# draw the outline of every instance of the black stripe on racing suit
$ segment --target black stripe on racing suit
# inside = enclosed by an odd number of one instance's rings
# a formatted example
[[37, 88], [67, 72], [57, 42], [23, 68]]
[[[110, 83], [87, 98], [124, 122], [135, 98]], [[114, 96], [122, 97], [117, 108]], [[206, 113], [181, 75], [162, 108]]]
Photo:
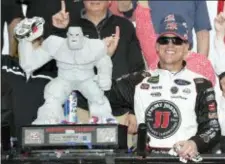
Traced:
[[113, 82], [111, 90], [108, 92], [106, 92], [106, 96], [107, 96], [113, 109], [123, 108], [128, 109], [128, 110], [130, 114], [134, 114], [134, 98], [135, 86], [141, 82], [144, 78], [148, 76], [150, 77], [150, 73], [143, 71], [138, 71], [140, 72], [135, 72], [131, 74], [127, 74], [115, 80], [113, 80]]
[[219, 142], [220, 138], [220, 127], [217, 114], [217, 104], [215, 98], [215, 93], [213, 88], [211, 82], [205, 79], [201, 78], [196, 78], [198, 79], [194, 79], [196, 85], [196, 89], [197, 93], [195, 110], [197, 118], [198, 128], [197, 134], [189, 139], [194, 140], [197, 145], [198, 151], [201, 153], [206, 152], [211, 149]]

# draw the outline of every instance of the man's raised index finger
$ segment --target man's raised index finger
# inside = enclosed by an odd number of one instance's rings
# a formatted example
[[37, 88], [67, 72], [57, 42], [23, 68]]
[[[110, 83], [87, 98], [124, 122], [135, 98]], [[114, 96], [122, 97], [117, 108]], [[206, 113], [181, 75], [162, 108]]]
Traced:
[[120, 27], [118, 26], [116, 26], [115, 35], [115, 37], [119, 38], [120, 36]]
[[65, 0], [61, 0], [61, 11], [66, 12], [66, 9]]

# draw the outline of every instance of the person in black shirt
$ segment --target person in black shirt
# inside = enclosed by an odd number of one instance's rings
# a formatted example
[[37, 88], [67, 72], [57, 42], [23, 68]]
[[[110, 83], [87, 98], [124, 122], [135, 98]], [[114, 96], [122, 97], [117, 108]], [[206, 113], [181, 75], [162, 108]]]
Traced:
[[[56, 77], [56, 70], [51, 67], [44, 67], [34, 72], [34, 76], [27, 82], [25, 77], [23, 76], [24, 72], [20, 67], [18, 63], [18, 59], [10, 57], [2, 57], [2, 63], [7, 67], [2, 67], [2, 78], [6, 78], [7, 84], [10, 89], [11, 87], [12, 95], [12, 101], [14, 114], [14, 118], [17, 131], [17, 136], [20, 136], [19, 132], [19, 128], [23, 125], [30, 124], [36, 117], [38, 107], [43, 103], [43, 94], [44, 86], [48, 83], [50, 79]], [[101, 30], [101, 39], [112, 35], [115, 31], [115, 27], [119, 26], [122, 33], [120, 37], [121, 44], [113, 55], [112, 58], [114, 62], [114, 78], [120, 77], [121, 75], [138, 70], [142, 70], [144, 67], [144, 63], [141, 54], [140, 48], [135, 34], [135, 30], [132, 24], [126, 19], [111, 15], [107, 20], [108, 20]], [[60, 8], [60, 1], [54, 0], [47, 0], [33, 0], [31, 1], [25, 1], [28, 6], [27, 13], [28, 17], [38, 16], [42, 16], [46, 20], [45, 33], [44, 38], [51, 34], [59, 35], [63, 36], [66, 32], [61, 34], [62, 30], [53, 27], [51, 19], [52, 13]], [[91, 23], [84, 19], [80, 19], [80, 15], [83, 2], [75, 2], [71, 0], [66, 0], [66, 7], [69, 12], [70, 10], [70, 20], [75, 26], [80, 25], [80, 21], [84, 21], [88, 24], [84, 24], [86, 28], [85, 35], [90, 35], [90, 38], [96, 38], [97, 34], [95, 27]], [[120, 110], [115, 110], [114, 114], [121, 115], [129, 111], [126, 109], [118, 109]], [[82, 108], [87, 108], [86, 102], [79, 99], [78, 102]], [[91, 27], [89, 33], [88, 27]], [[79, 17], [75, 13], [79, 13]], [[14, 72], [9, 71], [14, 69]], [[126, 30], [129, 31], [127, 34]]]
[[[84, 8], [81, 13], [81, 17], [78, 23], [72, 19], [71, 18], [72, 13], [68, 10], [66, 4], [62, 0], [62, 6], [66, 6], [61, 8], [59, 12], [53, 15], [53, 25], [57, 28], [55, 33], [59, 33], [66, 34], [68, 26], [78, 26], [82, 27], [83, 32], [87, 37], [97, 39], [103, 39], [112, 36], [115, 32], [116, 27], [118, 26], [120, 30], [120, 39], [117, 48], [111, 58], [113, 63], [113, 69], [112, 78], [115, 79], [120, 77], [128, 73], [131, 73], [137, 71], [143, 70], [145, 67], [143, 58], [141, 52], [138, 39], [137, 40], [135, 29], [133, 25], [130, 21], [125, 18], [113, 15], [108, 9], [109, 1], [84, 1]], [[130, 111], [126, 108], [119, 108], [117, 109], [116, 108], [112, 109], [114, 116], [120, 116]], [[87, 109], [86, 101], [78, 96], [78, 105], [84, 109]], [[134, 114], [129, 114], [129, 119], [134, 121], [135, 117]], [[134, 127], [130, 129], [135, 129]]]
[[[48, 63], [39, 69], [35, 71], [33, 75], [29, 81], [27, 81], [23, 71], [20, 67], [18, 61], [17, 46], [17, 42], [13, 42], [16, 44], [10, 44], [10, 46], [14, 48], [15, 52], [13, 52], [6, 56], [2, 56], [1, 61], [2, 66], [1, 75], [2, 82], [1, 85], [2, 91], [1, 89], [2, 99], [1, 107], [2, 119], [2, 128], [4, 125], [4, 136], [2, 136], [3, 146], [9, 148], [9, 138], [10, 134], [9, 126], [11, 126], [11, 130], [16, 137], [18, 137], [18, 141], [21, 141], [20, 134], [20, 126], [31, 124], [36, 117], [38, 107], [42, 105], [44, 101], [43, 95], [43, 91], [45, 86], [52, 78], [56, 77], [57, 73], [57, 69], [54, 60]], [[28, 17], [39, 16], [43, 17], [46, 21], [44, 29], [45, 33], [44, 38], [48, 37], [49, 35], [53, 33], [52, 26], [51, 18], [54, 13], [59, 10], [60, 6], [60, 0], [2, 0], [1, 12], [2, 16], [1, 23], [2, 34], [3, 30], [3, 27], [5, 20], [9, 25], [15, 17], [19, 21], [14, 21], [11, 29], [13, 32], [13, 27], [23, 18], [23, 14], [21, 9], [21, 3], [27, 5], [27, 9], [26, 16]], [[67, 0], [66, 2], [68, 6], [75, 8], [78, 14], [73, 15], [74, 19], [79, 19], [80, 11], [83, 7], [82, 1], [77, 3], [72, 0]], [[12, 110], [14, 117], [14, 122], [12, 122]], [[13, 33], [10, 33], [13, 39]], [[1, 43], [3, 46], [3, 37]], [[7, 130], [9, 134], [5, 135]], [[15, 128], [12, 127], [15, 125]]]
[[[10, 98], [11, 92], [10, 87], [7, 83], [7, 80], [3, 78], [1, 82], [3, 86], [7, 86], [6, 87], [2, 87], [1, 94], [2, 101], [1, 102], [1, 127], [3, 132], [5, 133], [1, 133], [1, 137], [2, 149], [7, 151], [10, 147], [10, 131], [12, 131], [12, 127], [10, 128], [12, 124], [13, 118], [12, 120], [12, 115], [11, 96]], [[9, 51], [12, 52], [13, 39], [12, 36], [12, 30], [16, 23], [18, 23], [23, 16], [22, 10], [20, 5], [14, 0], [2, 0], [1, 3], [1, 51], [2, 51], [4, 43], [3, 35], [4, 26], [5, 22], [7, 23], [9, 38], [9, 43], [10, 43], [9, 47]]]
[[112, 36], [115, 32], [116, 27], [118, 26], [120, 30], [120, 38], [118, 46], [115, 52], [112, 56], [113, 68], [113, 79], [117, 78], [125, 74], [130, 73], [141, 70], [145, 68], [144, 62], [138, 40], [136, 36], [136, 32], [134, 26], [130, 21], [125, 18], [113, 15], [108, 9], [109, 1], [89, 1], [85, 0], [84, 3], [85, 8], [81, 11], [80, 18], [78, 22], [71, 18], [72, 13], [67, 9], [67, 4], [62, 0], [62, 6], [65, 6], [65, 9], [61, 9], [58, 13], [54, 14], [52, 18], [52, 23], [56, 28], [54, 33], [57, 33], [66, 36], [67, 28], [70, 26], [78, 26], [82, 27], [84, 35], [90, 38], [95, 39], [103, 39]]
[[[21, 68], [18, 61], [18, 57], [13, 57], [9, 55], [2, 55], [1, 60], [1, 81], [2, 81], [1, 85], [2, 91], [1, 89], [2, 101], [1, 105], [2, 115], [2, 127], [4, 123], [9, 126], [10, 126], [11, 136], [17, 137], [19, 142], [18, 146], [20, 146], [21, 138], [21, 127], [25, 125], [30, 125], [37, 116], [37, 111], [38, 107], [44, 103], [43, 93], [45, 85], [53, 78], [57, 76], [56, 72], [47, 71], [35, 72], [27, 82], [27, 80], [24, 72]], [[8, 139], [7, 143], [9, 143], [9, 135], [4, 137], [5, 142]], [[3, 135], [6, 132], [5, 129]], [[12, 117], [14, 118], [12, 122]], [[6, 129], [8, 128], [3, 128]], [[13, 116], [12, 115], [13, 112]], [[8, 132], [9, 133], [9, 129]]]

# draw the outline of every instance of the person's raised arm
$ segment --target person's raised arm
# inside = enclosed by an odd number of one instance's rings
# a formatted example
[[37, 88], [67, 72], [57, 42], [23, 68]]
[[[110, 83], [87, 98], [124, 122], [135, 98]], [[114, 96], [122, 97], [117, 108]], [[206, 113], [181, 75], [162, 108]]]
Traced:
[[214, 23], [215, 28], [216, 32], [216, 35], [214, 40], [214, 44], [216, 52], [215, 57], [216, 61], [215, 70], [217, 74], [217, 75], [221, 76], [220, 75], [224, 74], [225, 77], [225, 44], [224, 40], [225, 36], [225, 11], [223, 12], [222, 12], [215, 18]]
[[14, 39], [13, 31], [14, 27], [19, 23], [24, 16], [22, 11], [22, 7], [20, 2], [16, 2], [15, 0], [6, 0], [9, 1], [5, 5], [3, 1], [2, 8], [2, 17], [3, 21], [6, 21], [8, 25], [8, 38], [9, 50], [9, 54], [13, 56], [16, 56], [17, 52], [17, 42], [15, 38]]
[[207, 1], [196, 1], [195, 4], [195, 15], [194, 24], [194, 28], [196, 32], [197, 42], [197, 52], [204, 55], [208, 56], [209, 50], [209, 45], [210, 37], [209, 32], [211, 29], [210, 21], [207, 7], [206, 2]]
[[153, 70], [156, 66], [153, 64], [157, 63], [158, 59], [158, 56], [155, 49], [156, 36], [154, 28], [152, 22], [152, 20], [150, 12], [151, 9], [149, 8], [148, 1], [139, 1], [136, 10], [136, 30], [137, 36], [139, 40], [142, 51], [144, 56], [147, 63], [147, 66], [152, 68]]

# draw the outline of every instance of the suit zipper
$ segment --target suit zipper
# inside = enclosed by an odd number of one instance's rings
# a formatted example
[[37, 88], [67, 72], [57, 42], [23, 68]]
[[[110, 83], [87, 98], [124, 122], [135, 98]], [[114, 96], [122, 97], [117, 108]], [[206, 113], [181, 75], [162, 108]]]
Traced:
[[98, 39], [101, 39], [101, 36], [100, 32], [96, 26], [95, 27], [98, 37]]

